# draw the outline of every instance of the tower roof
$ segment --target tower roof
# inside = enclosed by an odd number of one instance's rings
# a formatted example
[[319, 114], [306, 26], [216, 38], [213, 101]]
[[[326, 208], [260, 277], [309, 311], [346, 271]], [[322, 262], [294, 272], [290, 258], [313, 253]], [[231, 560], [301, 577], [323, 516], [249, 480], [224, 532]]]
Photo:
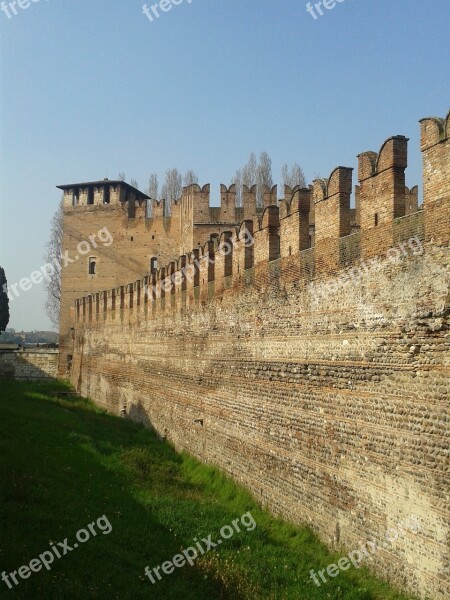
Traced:
[[134, 191], [137, 197], [144, 199], [150, 199], [150, 197], [141, 191], [122, 180], [114, 180], [105, 179], [97, 181], [89, 182], [84, 182], [69, 184], [59, 185], [55, 186], [63, 191], [68, 190], [75, 188], [79, 188], [100, 187], [107, 185], [120, 185], [124, 187]]

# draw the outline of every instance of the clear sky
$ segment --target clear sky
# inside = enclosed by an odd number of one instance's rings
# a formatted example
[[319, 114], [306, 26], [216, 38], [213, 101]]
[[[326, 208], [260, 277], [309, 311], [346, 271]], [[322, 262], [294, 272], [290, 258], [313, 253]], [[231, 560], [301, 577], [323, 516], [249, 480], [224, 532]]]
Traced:
[[[357, 167], [356, 154], [368, 150], [378, 151], [385, 138], [399, 133], [411, 138], [407, 185], [421, 184], [418, 119], [427, 116], [444, 116], [450, 105], [450, 0], [344, 0], [315, 18], [307, 12], [305, 0], [184, 0], [152, 22], [143, 13], [143, 0], [36, 0], [26, 8], [0, 13], [1, 68], [0, 73], [0, 261], [11, 285], [40, 267], [52, 215], [61, 196], [56, 184], [113, 178], [121, 171], [145, 188], [150, 172], [164, 173], [168, 167], [194, 168], [202, 183], [212, 183], [212, 201], [218, 201], [220, 182], [229, 184], [236, 169], [246, 162], [250, 152], [266, 150], [272, 158], [274, 179], [278, 181], [282, 162], [300, 162], [309, 182], [317, 173], [327, 177], [336, 165]], [[36, 285], [11, 303], [11, 328], [42, 329], [51, 327], [43, 309], [45, 296], [42, 285]]]

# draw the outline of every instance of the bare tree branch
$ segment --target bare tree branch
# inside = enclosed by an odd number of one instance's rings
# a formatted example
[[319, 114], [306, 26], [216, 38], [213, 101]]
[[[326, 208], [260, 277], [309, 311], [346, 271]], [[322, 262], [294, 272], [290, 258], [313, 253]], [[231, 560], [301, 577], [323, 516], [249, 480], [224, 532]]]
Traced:
[[263, 206], [263, 186], [267, 186], [271, 188], [273, 184], [272, 173], [272, 162], [267, 152], [261, 152], [259, 162], [256, 173], [257, 195], [257, 206]]
[[242, 170], [237, 170], [230, 184], [234, 184], [236, 188], [236, 206], [238, 207], [242, 207], [243, 203], [242, 196]]
[[293, 188], [297, 186], [306, 187], [306, 180], [303, 171], [298, 163], [294, 163], [290, 170], [287, 164], [283, 164], [281, 175], [283, 184]]
[[[53, 216], [51, 222], [50, 236], [46, 246], [46, 250], [43, 258], [46, 263], [50, 263], [55, 266], [60, 264], [62, 251], [63, 221], [63, 199], [61, 199], [57, 210]], [[44, 280], [44, 287], [47, 294], [47, 298], [45, 304], [45, 310], [52, 323], [55, 327], [59, 327], [61, 290], [61, 274], [60, 269], [55, 268]]]
[[194, 184], [198, 184], [199, 179], [195, 172], [192, 170], [188, 170], [185, 174], [183, 178], [183, 187], [185, 187]]

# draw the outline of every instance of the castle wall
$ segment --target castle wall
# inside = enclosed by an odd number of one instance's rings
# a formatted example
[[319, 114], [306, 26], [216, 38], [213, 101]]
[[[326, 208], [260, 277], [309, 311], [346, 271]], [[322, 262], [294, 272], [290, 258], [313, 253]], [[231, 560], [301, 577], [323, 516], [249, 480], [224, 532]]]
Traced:
[[357, 549], [361, 540], [370, 540], [412, 514], [418, 517], [422, 532], [408, 536], [375, 558], [379, 572], [414, 591], [426, 591], [434, 598], [444, 598], [444, 578], [439, 573], [448, 563], [448, 501], [444, 484], [448, 445], [445, 439], [444, 409], [448, 398], [448, 319], [443, 310], [447, 293], [444, 271], [450, 259], [448, 249], [431, 247], [421, 256], [412, 255], [361, 277], [359, 284], [328, 290], [319, 298], [313, 289], [293, 283], [281, 289], [277, 282], [234, 294], [233, 288], [225, 289], [221, 298], [208, 303], [206, 282], [197, 301], [193, 293], [184, 306], [180, 292], [173, 308], [168, 297], [115, 316], [111, 321], [77, 329], [73, 380], [82, 393], [117, 415], [123, 410], [131, 418], [150, 424], [181, 448], [217, 465], [248, 487], [264, 505], [294, 522], [307, 522], [329, 543]]
[[[64, 206], [63, 250], [71, 262], [61, 268], [61, 290], [60, 343], [61, 353], [60, 375], [66, 375], [67, 355], [66, 346], [70, 341], [67, 336], [72, 325], [74, 300], [81, 296], [122, 285], [137, 277], [149, 272], [151, 257], [157, 256], [159, 265], [165, 264], [180, 254], [180, 207], [174, 204], [171, 217], [145, 219], [145, 202], [135, 207], [135, 218], [130, 218], [128, 202], [119, 202], [105, 205], [100, 203], [89, 206], [84, 205], [74, 206], [68, 205]], [[89, 259], [94, 259], [96, 263], [96, 275], [89, 275]], [[106, 244], [99, 240], [99, 234], [101, 230], [109, 232], [110, 240], [105, 233], [101, 239], [106, 240]], [[77, 245], [81, 242], [85, 242], [81, 249], [89, 248], [87, 253], [81, 254]], [[90, 236], [94, 236], [94, 242], [90, 240]]]
[[[244, 209], [237, 208], [235, 186], [221, 186], [221, 207], [210, 207], [210, 184], [201, 187], [196, 184], [184, 188], [182, 197], [168, 208], [165, 201], [148, 200], [149, 204], [140, 198], [138, 192], [126, 184], [105, 180], [96, 184], [82, 184], [64, 189], [64, 203], [63, 250], [72, 262], [64, 265], [61, 276], [60, 357], [60, 376], [66, 376], [70, 359], [71, 331], [75, 300], [82, 296], [128, 284], [132, 280], [150, 272], [152, 258], [156, 258], [156, 268], [161, 267], [196, 248], [200, 248], [214, 235], [218, 236], [239, 225]], [[248, 200], [246, 210], [251, 218], [257, 218], [256, 187], [253, 191], [253, 203]], [[104, 229], [111, 235], [111, 243], [99, 243], [97, 233]], [[267, 189], [263, 190], [266, 203], [276, 197], [276, 188]], [[81, 241], [91, 247], [88, 252], [80, 254], [77, 246]], [[89, 260], [95, 260], [97, 270], [93, 276], [89, 274]], [[105, 204], [105, 188], [109, 188], [109, 203]], [[97, 236], [96, 248], [90, 240], [91, 236]], [[90, 197], [93, 204], [87, 204]]]
[[[419, 531], [404, 531], [396, 542], [384, 545], [372, 558], [371, 565], [392, 582], [424, 597], [445, 600], [449, 561], [449, 492], [447, 484], [448, 450], [445, 421], [448, 417], [450, 324], [448, 228], [443, 228], [448, 209], [449, 141], [438, 127], [439, 134], [423, 132], [424, 167], [431, 174], [425, 184], [423, 209], [406, 215], [405, 195], [406, 139], [398, 136], [387, 141], [379, 153], [367, 153], [359, 159], [360, 229], [352, 234], [350, 204], [351, 170], [341, 166], [312, 190], [298, 190], [289, 205], [267, 206], [260, 220], [251, 220], [201, 247], [155, 274], [108, 292], [106, 300], [97, 294], [76, 301], [71, 379], [80, 391], [111, 411], [152, 426], [176, 445], [225, 470], [274, 512], [294, 522], [308, 522], [329, 545], [352, 550], [368, 540], [379, 540], [400, 522], [414, 514]], [[311, 195], [314, 199], [316, 239], [313, 249], [307, 246], [311, 215]], [[232, 240], [231, 254], [220, 252]], [[433, 170], [440, 169], [436, 184]], [[149, 283], [149, 294], [141, 294]]]

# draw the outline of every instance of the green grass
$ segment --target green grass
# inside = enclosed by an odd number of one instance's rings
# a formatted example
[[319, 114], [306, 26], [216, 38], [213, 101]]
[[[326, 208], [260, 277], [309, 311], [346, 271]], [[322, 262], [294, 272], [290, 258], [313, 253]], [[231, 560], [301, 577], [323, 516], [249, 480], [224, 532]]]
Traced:
[[[51, 570], [34, 573], [10, 591], [0, 579], [0, 597], [44, 599], [90, 598], [121, 599], [149, 598], [166, 599], [206, 599], [405, 600], [408, 596], [401, 595], [363, 569], [344, 571], [319, 588], [310, 579], [309, 570], [323, 568], [343, 555], [330, 553], [308, 528], [293, 526], [271, 516], [243, 489], [232, 482], [216, 469], [201, 464], [190, 456], [176, 453], [170, 444], [161, 441], [148, 429], [105, 413], [83, 398], [63, 399], [50, 396], [48, 392], [58, 386], [64, 390], [65, 383], [31, 384], [1, 381], [0, 458], [0, 571], [12, 572], [49, 549], [49, 541], [58, 542], [67, 538], [72, 546], [77, 531], [105, 514], [113, 527], [108, 535], [99, 534], [52, 564]], [[193, 543], [193, 537], [218, 539], [220, 528], [247, 512], [251, 513], [257, 525], [253, 531], [242, 531], [198, 559], [193, 566], [183, 566], [153, 586], [144, 575], [145, 566], [156, 567]]]

